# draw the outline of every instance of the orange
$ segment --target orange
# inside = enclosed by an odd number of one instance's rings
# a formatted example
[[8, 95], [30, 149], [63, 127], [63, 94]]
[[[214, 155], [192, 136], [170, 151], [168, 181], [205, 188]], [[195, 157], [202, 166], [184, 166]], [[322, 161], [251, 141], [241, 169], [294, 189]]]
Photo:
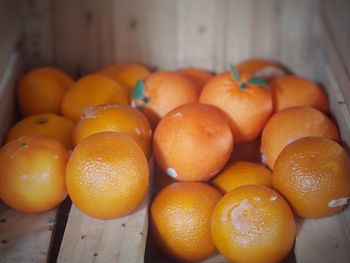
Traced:
[[198, 95], [194, 84], [190, 80], [179, 73], [175, 72], [159, 71], [151, 74], [144, 82], [144, 86], [140, 95], [137, 99], [133, 99], [132, 104], [142, 110], [151, 123], [152, 127], [155, 127], [161, 118], [171, 110], [183, 104], [192, 103], [197, 101]]
[[245, 71], [249, 72], [254, 75], [258, 76], [268, 81], [270, 81], [277, 77], [280, 77], [286, 75], [286, 71], [283, 66], [274, 61], [265, 59], [250, 59], [240, 62], [237, 66], [237, 70], [240, 71]]
[[65, 170], [68, 157], [68, 152], [60, 143], [55, 140], [45, 136], [33, 135], [26, 135], [11, 141], [1, 148], [0, 153], [0, 197], [2, 201], [12, 208], [23, 212], [36, 213], [47, 211], [55, 207], [63, 201], [67, 195], [65, 180]]
[[66, 92], [75, 82], [64, 72], [54, 68], [46, 67], [42, 67], [30, 71], [25, 75], [24, 75], [20, 81], [16, 91], [17, 97], [17, 103], [22, 116], [28, 116], [40, 113], [49, 113], [61, 114], [61, 103]]
[[213, 73], [209, 71], [203, 69], [188, 67], [189, 68], [185, 68], [178, 70], [178, 72], [190, 79], [195, 85], [196, 89], [197, 89], [198, 93], [200, 93], [205, 84], [209, 81], [209, 79], [213, 77]]
[[229, 72], [224, 72], [212, 78], [204, 87], [200, 95], [199, 102], [216, 106], [226, 113], [235, 139], [235, 143], [246, 143], [255, 140], [260, 134], [265, 124], [272, 112], [272, 99], [269, 90], [265, 87], [247, 83], [252, 75], [242, 72], [239, 81]]
[[252, 263], [274, 263], [281, 262], [287, 255], [292, 248], [295, 237], [296, 226], [292, 212], [286, 201], [275, 191], [267, 187], [259, 185], [249, 185], [247, 186], [242, 186], [226, 194], [216, 205], [213, 212], [211, 229], [214, 242], [218, 250], [231, 262], [243, 263], [247, 262]]
[[166, 115], [161, 121], [155, 130], [153, 142], [154, 156], [159, 166], [169, 175], [177, 180], [184, 181], [201, 181], [208, 180], [220, 171], [230, 157], [233, 147], [233, 137], [228, 124], [222, 112], [212, 106], [196, 103], [178, 106]]
[[62, 114], [66, 117], [74, 121], [78, 121], [81, 116], [84, 112], [85, 108], [101, 104], [114, 103], [128, 104], [129, 101], [127, 91], [120, 85], [113, 80], [103, 75], [99, 74], [91, 74], [93, 75], [88, 75], [78, 80], [68, 91], [64, 97], [62, 104]]
[[67, 189], [70, 197], [75, 206], [88, 215], [100, 219], [110, 219], [126, 215], [135, 210], [145, 196], [148, 186], [148, 180], [149, 174], [147, 160], [140, 146], [129, 136], [121, 133], [109, 132], [101, 132], [88, 137], [78, 144], [72, 153], [67, 165], [67, 175], [66, 179]]
[[73, 131], [74, 127], [74, 123], [70, 120], [60, 116], [54, 114], [48, 113], [34, 115], [21, 120], [14, 125], [6, 135], [6, 142], [16, 139], [24, 135], [32, 134], [33, 135], [42, 135], [50, 137], [62, 143], [67, 149], [71, 149], [71, 138]]
[[275, 112], [289, 107], [300, 106], [307, 106], [315, 108], [326, 113], [329, 111], [328, 99], [326, 93], [322, 90], [320, 86], [313, 82], [304, 78], [297, 76], [286, 76], [274, 79], [270, 84], [272, 89], [272, 93], [274, 108]]
[[90, 107], [86, 109], [81, 119], [77, 123], [73, 135], [73, 144], [76, 145], [81, 142], [85, 138], [96, 133], [106, 131], [121, 132], [127, 134], [137, 142], [148, 157], [150, 154], [150, 147], [152, 132], [150, 125], [146, 117], [139, 111], [127, 105], [111, 104], [105, 104]]
[[329, 216], [338, 212], [347, 204], [350, 199], [350, 159], [345, 150], [338, 144], [332, 140], [326, 138], [316, 137], [306, 137], [298, 140], [286, 146], [277, 158], [273, 172], [273, 184], [276, 189], [285, 196], [299, 217], [308, 218], [319, 218]]
[[274, 114], [267, 123], [262, 134], [262, 142], [261, 149], [263, 162], [273, 169], [275, 161], [284, 147], [290, 143], [300, 138], [309, 136], [326, 137], [339, 141], [339, 133], [335, 124], [325, 115], [321, 112], [313, 108], [305, 107], [293, 107], [282, 110]]
[[213, 185], [223, 193], [227, 193], [235, 189], [240, 186], [247, 185], [262, 185], [272, 187], [272, 172], [267, 168], [263, 165], [244, 161], [232, 163], [226, 166], [224, 170], [219, 173], [212, 181]]
[[138, 80], [142, 80], [146, 78], [147, 76], [151, 74], [150, 70], [144, 66], [139, 64], [125, 63], [127, 64], [115, 64], [107, 66], [100, 70], [99, 73], [100, 73], [109, 77], [113, 79], [120, 84], [125, 87], [126, 87], [129, 92], [130, 93], [134, 87], [137, 81]]
[[210, 222], [213, 209], [215, 205], [221, 197], [220, 193], [212, 187], [203, 183], [189, 182], [178, 182], [170, 185], [163, 189], [154, 199], [151, 206], [151, 227], [156, 243], [169, 257], [182, 262], [197, 262], [206, 258], [216, 251], [211, 235]]

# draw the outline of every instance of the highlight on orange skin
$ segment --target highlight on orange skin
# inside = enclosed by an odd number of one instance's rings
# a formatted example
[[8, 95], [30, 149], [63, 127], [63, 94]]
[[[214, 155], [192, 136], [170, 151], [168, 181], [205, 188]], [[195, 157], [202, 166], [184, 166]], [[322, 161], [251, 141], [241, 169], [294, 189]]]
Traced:
[[[267, 87], [262, 87], [254, 85], [247, 85], [243, 88], [240, 88], [240, 84], [233, 77], [229, 71], [217, 75], [208, 82], [203, 89], [200, 95], [199, 102], [215, 106], [225, 112], [235, 139], [235, 143], [238, 144], [246, 143], [257, 139], [271, 114], [273, 106], [270, 91]], [[253, 76], [249, 73], [245, 72], [240, 72], [242, 82], [245, 82]]]

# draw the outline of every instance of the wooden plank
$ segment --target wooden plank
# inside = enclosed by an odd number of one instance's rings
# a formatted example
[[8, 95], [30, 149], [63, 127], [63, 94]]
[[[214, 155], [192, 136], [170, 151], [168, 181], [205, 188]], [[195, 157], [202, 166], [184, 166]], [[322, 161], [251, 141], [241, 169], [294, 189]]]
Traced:
[[335, 1], [321, 1], [321, 6], [320, 10], [321, 16], [323, 38], [322, 39], [325, 44], [325, 52], [329, 59], [328, 63], [330, 63], [336, 78], [343, 93], [346, 100], [345, 101], [350, 109], [350, 90], [349, 86], [350, 74], [350, 53], [349, 49], [350, 41], [350, 21], [348, 18], [348, 10], [350, 10], [350, 1], [345, 1], [337, 0]]
[[0, 0], [0, 33], [1, 37], [0, 46], [0, 79], [2, 78], [8, 64], [12, 55], [15, 51], [16, 45], [18, 44], [20, 37], [20, 1], [16, 0]]
[[[99, 220], [86, 215], [73, 205], [70, 212], [58, 257], [58, 262], [82, 262], [86, 263], [93, 262], [127, 262], [131, 263], [138, 262], [144, 262], [144, 256], [147, 237], [148, 221], [148, 206], [150, 201], [152, 185], [151, 183], [146, 196], [138, 208], [128, 216], [112, 220]], [[150, 161], [150, 176], [153, 172], [153, 160]], [[150, 180], [152, 183], [152, 175]]]
[[[55, 223], [55, 218], [56, 210], [51, 210], [45, 213], [35, 214], [26, 214], [12, 210], [3, 204], [0, 204], [0, 262], [45, 262], [48, 254], [52, 231]], [[7, 67], [4, 75], [0, 83], [0, 117], [1, 123], [0, 136], [3, 137], [16, 118], [14, 96], [14, 87], [18, 78], [22, 73], [22, 68], [21, 55], [15, 52], [11, 58], [10, 62]]]
[[222, 71], [224, 68], [224, 58], [225, 36], [226, 32], [225, 23], [225, 16], [222, 14], [226, 14], [226, 2], [222, 0], [218, 1], [206, 0], [201, 0], [187, 1], [183, 0], [177, 2], [178, 8], [177, 26], [178, 44], [176, 53], [178, 57], [178, 67], [199, 67], [209, 70]]
[[42, 66], [53, 65], [53, 32], [52, 9], [52, 0], [33, 0], [31, 1], [21, 1], [22, 7], [22, 16], [23, 44], [24, 56], [27, 69]]

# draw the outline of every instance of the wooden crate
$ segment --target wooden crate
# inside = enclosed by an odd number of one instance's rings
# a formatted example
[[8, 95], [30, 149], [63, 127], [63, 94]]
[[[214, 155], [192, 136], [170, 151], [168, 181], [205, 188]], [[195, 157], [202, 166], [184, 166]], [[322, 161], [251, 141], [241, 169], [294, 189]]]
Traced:
[[[172, 69], [187, 66], [196, 66], [217, 71], [225, 70], [230, 63], [253, 57], [271, 58], [281, 62], [294, 72], [321, 83], [328, 92], [332, 116], [338, 122], [344, 146], [350, 147], [350, 57], [349, 18], [350, 2], [346, 0], [295, 0], [188, 0], [104, 0], [100, 1], [84, 0], [69, 1], [65, 0], [0, 0], [0, 134], [1, 138], [16, 119], [14, 92], [16, 81], [24, 72], [31, 68], [44, 65], [52, 65], [62, 68], [75, 77], [93, 72], [102, 66], [115, 62], [138, 61], [157, 68]], [[31, 215], [15, 212], [0, 203], [0, 262], [144, 262], [169, 262], [156, 251], [150, 239], [147, 240], [149, 194], [137, 211], [126, 217], [115, 220], [102, 221], [90, 218], [65, 201], [59, 208], [41, 214]], [[298, 220], [298, 232], [294, 249], [285, 262], [350, 262], [350, 209], [346, 208], [340, 214], [320, 220]], [[226, 262], [221, 256], [214, 256], [204, 262]]]

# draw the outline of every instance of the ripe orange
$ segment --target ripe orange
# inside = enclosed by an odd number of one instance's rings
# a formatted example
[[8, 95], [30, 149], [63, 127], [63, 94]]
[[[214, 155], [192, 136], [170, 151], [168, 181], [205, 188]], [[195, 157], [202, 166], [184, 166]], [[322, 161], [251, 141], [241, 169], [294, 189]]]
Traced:
[[151, 73], [148, 68], [147, 69], [144, 65], [128, 63], [130, 64], [115, 64], [107, 66], [102, 69], [98, 72], [109, 77], [113, 79], [127, 89], [129, 93], [132, 91], [137, 81], [145, 79], [147, 76], [151, 74]]
[[102, 132], [90, 136], [81, 141], [76, 147], [71, 155], [67, 165], [67, 175], [66, 180], [68, 193], [71, 198], [73, 203], [82, 211], [90, 216], [101, 219], [109, 219], [123, 216], [135, 210], [144, 197], [148, 187], [148, 166], [146, 158], [141, 148], [135, 141], [125, 134], [112, 132]]
[[259, 263], [272, 262], [277, 263], [287, 256], [293, 245], [295, 237], [295, 221], [291, 210], [286, 201], [275, 191], [267, 187], [259, 185], [248, 185], [239, 187], [225, 195], [216, 205], [213, 212], [211, 229], [214, 242], [218, 250], [231, 262], [240, 262]]
[[263, 131], [261, 141], [262, 141], [261, 148], [263, 162], [273, 169], [275, 161], [284, 147], [290, 143], [300, 138], [311, 136], [326, 137], [339, 141], [339, 133], [337, 128], [333, 122], [325, 115], [316, 109], [307, 107], [293, 107], [282, 110], [274, 114], [267, 123]]
[[212, 78], [204, 87], [200, 95], [199, 102], [216, 106], [226, 113], [235, 139], [235, 143], [245, 143], [256, 139], [260, 134], [265, 124], [272, 112], [272, 98], [269, 91], [266, 87], [262, 87], [252, 84], [246, 84], [252, 75], [244, 72], [241, 73], [240, 80], [238, 82], [230, 72], [224, 72]]
[[345, 150], [338, 144], [330, 139], [318, 137], [306, 137], [298, 140], [286, 146], [278, 157], [275, 164], [273, 172], [273, 184], [276, 189], [284, 195], [298, 215], [305, 218], [319, 218], [329, 216], [338, 212], [347, 204], [350, 199], [350, 159]]
[[286, 76], [274, 79], [270, 84], [272, 91], [272, 95], [274, 107], [275, 112], [289, 107], [300, 106], [307, 106], [315, 108], [326, 113], [329, 111], [328, 99], [326, 93], [315, 83], [309, 80], [296, 76]]
[[200, 93], [205, 84], [213, 77], [213, 73], [209, 71], [197, 68], [193, 68], [189, 67], [190, 68], [185, 68], [178, 70], [178, 72], [190, 79], [195, 85], [196, 89], [197, 89], [198, 93]]
[[73, 135], [73, 142], [74, 146], [81, 142], [85, 138], [96, 133], [106, 131], [121, 132], [128, 135], [136, 141], [145, 152], [146, 156], [150, 156], [150, 148], [152, 132], [150, 125], [146, 117], [139, 111], [127, 105], [111, 104], [104, 104], [90, 107], [86, 109], [81, 119], [77, 123]]
[[48, 113], [38, 114], [26, 118], [21, 120], [14, 125], [6, 135], [6, 142], [16, 139], [24, 135], [29, 135], [27, 134], [36, 135], [42, 135], [50, 137], [59, 141], [69, 150], [72, 146], [71, 142], [71, 138], [73, 131], [74, 127], [74, 123], [70, 120], [60, 116], [54, 114]]
[[115, 103], [128, 104], [129, 101], [127, 91], [120, 85], [113, 80], [103, 75], [99, 74], [92, 74], [84, 77], [79, 80], [69, 89], [64, 97], [62, 104], [62, 114], [66, 117], [74, 121], [78, 121], [81, 116], [84, 112], [85, 108], [96, 105], [110, 103]]
[[158, 164], [167, 174], [180, 181], [201, 181], [208, 180], [220, 171], [230, 157], [233, 147], [233, 137], [228, 124], [222, 112], [212, 106], [196, 103], [179, 106], [168, 113], [161, 121], [155, 130], [153, 142], [154, 155]]
[[66, 92], [75, 82], [65, 73], [57, 69], [48, 67], [42, 67], [30, 71], [25, 75], [24, 75], [20, 81], [16, 91], [17, 97], [17, 101], [21, 115], [24, 116], [28, 116], [40, 113], [49, 113], [61, 114], [61, 103]]
[[45, 136], [33, 135], [26, 135], [11, 141], [1, 148], [0, 153], [0, 197], [2, 201], [12, 208], [23, 212], [34, 213], [47, 211], [55, 207], [66, 198], [67, 194], [65, 180], [65, 170], [68, 157], [68, 152], [60, 143], [55, 140]]
[[237, 70], [240, 71], [245, 71], [250, 72], [250, 74], [258, 76], [268, 81], [270, 81], [277, 77], [280, 77], [286, 75], [286, 71], [283, 66], [282, 66], [276, 62], [271, 60], [261, 59], [250, 59], [240, 62], [237, 66]]
[[197, 262], [206, 258], [215, 252], [215, 247], [211, 235], [210, 223], [212, 212], [216, 203], [221, 197], [220, 193], [212, 187], [203, 183], [189, 182], [178, 182], [170, 185], [163, 189], [155, 198], [151, 206], [151, 227], [156, 243], [169, 257], [182, 262]]
[[250, 162], [240, 161], [242, 162], [237, 162], [227, 165], [225, 169], [218, 174], [212, 181], [213, 185], [223, 193], [227, 193], [231, 191], [240, 186], [247, 185], [262, 185], [272, 187], [272, 173], [269, 169], [262, 165]]
[[175, 72], [160, 71], [153, 73], [145, 79], [143, 90], [138, 98], [132, 101], [133, 105], [139, 107], [150, 121], [152, 127], [155, 127], [161, 118], [171, 110], [183, 104], [192, 103], [197, 101], [198, 95], [194, 84], [190, 80], [179, 73]]

